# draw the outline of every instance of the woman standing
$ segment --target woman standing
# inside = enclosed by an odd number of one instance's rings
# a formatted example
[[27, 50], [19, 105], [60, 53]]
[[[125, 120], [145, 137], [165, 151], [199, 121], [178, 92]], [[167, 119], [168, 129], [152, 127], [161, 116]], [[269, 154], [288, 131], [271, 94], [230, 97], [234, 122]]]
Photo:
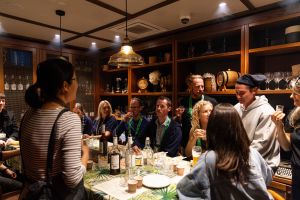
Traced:
[[263, 200], [272, 199], [267, 190], [266, 184], [272, 182], [272, 171], [265, 161], [257, 151], [250, 147], [250, 142], [239, 115], [232, 105], [228, 104], [219, 104], [213, 110], [209, 118], [207, 129], [207, 151], [201, 155], [200, 159], [195, 168], [178, 183], [177, 188], [178, 194], [180, 199], [232, 200], [237, 199], [249, 200], [258, 199]]
[[[74, 68], [71, 63], [59, 58], [47, 60], [39, 64], [36, 71], [37, 77], [36, 83], [29, 87], [25, 95], [25, 99], [30, 108], [25, 114], [20, 128], [21, 138], [20, 142], [22, 159], [24, 164], [24, 172], [26, 179], [26, 183], [21, 195], [21, 199], [27, 199], [30, 194], [28, 191], [29, 185], [38, 181], [45, 181], [46, 177], [47, 155], [49, 139], [54, 122], [60, 112], [65, 108], [67, 103], [75, 100], [78, 85]], [[81, 123], [77, 114], [67, 111], [62, 114], [56, 123], [55, 138], [55, 143], [54, 147], [52, 173], [53, 193], [57, 199], [85, 199], [85, 195], [83, 183], [83, 178], [86, 168], [89, 152], [88, 145], [82, 144], [81, 137]]]
[[292, 174], [292, 199], [300, 199], [300, 189], [299, 191], [300, 185], [300, 79], [298, 78], [293, 89], [291, 96], [294, 102], [295, 109], [293, 109], [289, 115], [287, 120], [288, 122], [287, 126], [291, 131], [291, 133], [286, 133], [284, 128], [283, 119], [286, 115], [281, 111], [276, 111], [272, 116], [272, 121], [276, 124], [277, 138], [280, 145], [285, 151], [291, 151], [292, 155], [291, 154]]
[[191, 120], [192, 127], [189, 134], [189, 140], [186, 147], [185, 151], [185, 155], [189, 158], [192, 154], [192, 149], [196, 144], [197, 140], [200, 140], [205, 141], [203, 144], [204, 148], [206, 146], [206, 130], [208, 122], [209, 116], [213, 108], [213, 106], [211, 102], [207, 101], [198, 101], [193, 108], [192, 113], [192, 122]]
[[112, 114], [112, 108], [110, 103], [106, 100], [102, 100], [99, 104], [98, 107], [98, 111], [96, 120], [94, 121], [93, 132], [95, 134], [101, 134], [101, 128], [104, 123], [105, 127], [105, 134], [106, 138], [108, 138], [111, 143], [112, 141], [112, 134], [114, 133], [116, 126], [117, 128], [118, 123], [116, 119]]

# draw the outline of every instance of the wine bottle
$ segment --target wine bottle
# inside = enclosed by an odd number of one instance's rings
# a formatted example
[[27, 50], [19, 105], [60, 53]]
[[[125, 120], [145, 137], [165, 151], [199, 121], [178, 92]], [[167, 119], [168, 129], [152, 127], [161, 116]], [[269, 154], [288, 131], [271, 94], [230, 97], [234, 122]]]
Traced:
[[128, 136], [128, 141], [126, 150], [125, 155], [125, 161], [126, 167], [127, 169], [135, 166], [135, 154], [131, 147], [131, 146], [133, 142], [132, 141], [132, 137], [130, 133]]
[[120, 157], [121, 159], [120, 150], [118, 148], [118, 140], [117, 136], [114, 136], [113, 139], [113, 146], [111, 151], [110, 152], [110, 174], [112, 175], [116, 175], [120, 174]]
[[153, 151], [150, 145], [150, 138], [148, 137], [146, 137], [145, 144], [145, 146], [143, 150], [143, 155], [144, 165], [153, 165]]

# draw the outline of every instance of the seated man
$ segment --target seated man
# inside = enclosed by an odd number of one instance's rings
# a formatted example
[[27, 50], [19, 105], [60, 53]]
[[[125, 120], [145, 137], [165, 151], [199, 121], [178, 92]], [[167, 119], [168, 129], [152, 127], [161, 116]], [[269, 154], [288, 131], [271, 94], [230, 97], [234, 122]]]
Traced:
[[129, 134], [133, 137], [133, 141], [135, 141], [135, 137], [139, 135], [143, 135], [149, 122], [148, 121], [145, 117], [141, 115], [141, 110], [142, 112], [143, 107], [141, 99], [135, 97], [131, 99], [129, 113], [125, 114], [124, 118], [117, 127], [116, 130], [118, 137], [124, 132], [125, 132], [126, 140], [126, 142]]
[[0, 139], [0, 148], [2, 148], [6, 145], [10, 144], [13, 141], [18, 140], [18, 129], [17, 125], [13, 112], [9, 111], [5, 109], [5, 95], [4, 93], [0, 93], [0, 133], [4, 133], [6, 134], [6, 138], [4, 139]]
[[76, 103], [73, 109], [73, 112], [77, 114], [78, 114], [79, 118], [80, 116], [82, 127], [82, 133], [84, 136], [91, 135], [93, 126], [92, 120], [87, 116], [85, 114], [84, 109], [82, 105], [83, 104], [77, 103]]
[[3, 151], [0, 150], [0, 194], [3, 193], [11, 192], [13, 191], [22, 189], [22, 184], [20, 181], [16, 180], [17, 176], [17, 174], [13, 171], [11, 170], [3, 164], [3, 160], [4, 162], [5, 160], [15, 156], [20, 155], [20, 151], [18, 148], [17, 150]]
[[167, 156], [173, 157], [177, 156], [182, 137], [182, 134], [180, 125], [167, 115], [171, 110], [171, 100], [167, 97], [162, 96], [157, 99], [156, 104], [156, 110], [155, 110], [157, 117], [151, 120], [145, 132], [145, 134], [136, 136], [135, 141], [133, 145], [133, 151], [138, 152], [143, 148], [145, 144], [145, 138], [149, 136], [151, 143], [151, 147], [154, 148], [154, 151], [162, 151], [167, 152]]

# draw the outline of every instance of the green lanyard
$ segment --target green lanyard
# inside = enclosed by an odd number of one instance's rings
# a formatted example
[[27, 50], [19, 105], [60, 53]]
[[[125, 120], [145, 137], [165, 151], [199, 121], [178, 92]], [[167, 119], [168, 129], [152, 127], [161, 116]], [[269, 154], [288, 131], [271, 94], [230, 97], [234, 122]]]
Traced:
[[[164, 137], [165, 134], [167, 129], [168, 129], [171, 122], [171, 119], [169, 118], [167, 118], [167, 120], [163, 130], [160, 142], [161, 142]], [[161, 145], [156, 145], [158, 147]]]
[[[191, 117], [192, 115], [192, 111], [193, 107], [192, 102], [192, 98], [190, 95], [189, 100], [189, 105], [188, 112], [190, 115]], [[201, 96], [201, 101], [205, 100], [204, 99], [204, 95]]]
[[[139, 134], [140, 128], [142, 121], [142, 117], [139, 117], [139, 120], [136, 128], [135, 135], [136, 136]], [[129, 129], [128, 130], [129, 134], [133, 135], [131, 133], [131, 127], [133, 129], [134, 128], [133, 125], [133, 119], [131, 118], [128, 123]]]

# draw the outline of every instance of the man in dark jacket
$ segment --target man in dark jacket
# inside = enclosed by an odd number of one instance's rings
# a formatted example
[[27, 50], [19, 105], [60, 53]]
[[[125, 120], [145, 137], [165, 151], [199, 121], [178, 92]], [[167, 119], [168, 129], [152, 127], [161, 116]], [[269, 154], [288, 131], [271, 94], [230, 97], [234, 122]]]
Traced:
[[188, 89], [190, 93], [190, 95], [182, 99], [179, 103], [180, 107], [176, 109], [176, 115], [175, 120], [180, 123], [181, 123], [182, 127], [182, 140], [181, 145], [183, 149], [183, 153], [189, 138], [189, 134], [191, 127], [191, 123], [192, 109], [195, 104], [199, 101], [203, 100], [210, 101], [213, 105], [214, 107], [218, 103], [215, 99], [204, 94], [204, 83], [203, 79], [201, 75], [190, 75], [188, 79], [187, 80]]
[[4, 133], [6, 134], [6, 138], [4, 138], [0, 139], [0, 147], [2, 147], [9, 144], [13, 141], [18, 140], [18, 129], [17, 125], [13, 112], [5, 110], [5, 97], [4, 93], [0, 93], [0, 133]]
[[167, 115], [171, 110], [171, 100], [167, 97], [162, 96], [157, 99], [156, 104], [156, 110], [155, 110], [157, 118], [152, 119], [148, 125], [147, 130], [146, 128], [145, 134], [137, 136], [133, 148], [135, 152], [141, 151], [139, 150], [144, 147], [145, 143], [145, 138], [149, 136], [151, 143], [151, 147], [156, 151], [162, 151], [167, 152], [167, 156], [173, 157], [177, 156], [182, 137], [182, 134], [180, 125]]

